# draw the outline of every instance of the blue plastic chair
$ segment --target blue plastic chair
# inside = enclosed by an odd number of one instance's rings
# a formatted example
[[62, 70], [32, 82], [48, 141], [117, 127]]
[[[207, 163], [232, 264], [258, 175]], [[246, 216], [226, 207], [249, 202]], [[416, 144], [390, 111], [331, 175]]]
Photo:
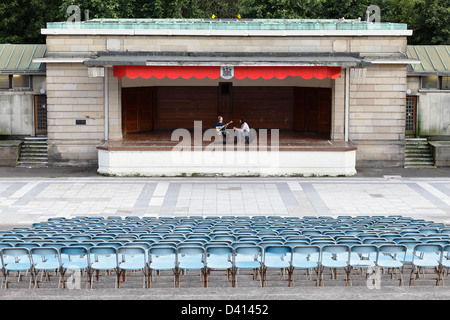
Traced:
[[346, 276], [346, 284], [348, 287], [348, 271], [350, 260], [350, 247], [345, 245], [340, 245], [337, 244], [333, 245], [323, 245], [321, 253], [321, 264], [319, 276], [320, 282], [323, 287], [324, 283], [324, 269], [327, 268], [331, 269], [332, 273], [332, 278], [337, 280], [337, 269], [344, 269]]
[[[414, 247], [411, 272], [410, 277], [410, 285], [412, 280], [415, 286], [415, 281], [419, 276], [420, 271], [426, 268], [433, 268], [436, 274], [436, 285], [439, 286], [440, 280], [440, 268], [442, 257], [442, 246], [437, 244], [419, 244]], [[424, 272], [423, 274], [424, 278], [425, 276]]]
[[394, 277], [393, 273], [396, 269], [400, 274], [399, 286], [403, 284], [403, 270], [406, 259], [407, 250], [408, 250], [406, 246], [400, 244], [394, 245], [388, 244], [386, 245], [381, 245], [378, 249], [377, 261], [376, 262], [377, 266], [383, 269], [387, 269], [392, 271], [391, 274], [391, 279]]
[[34, 282], [33, 272], [31, 272], [32, 264], [30, 254], [28, 249], [24, 248], [4, 247], [0, 252], [0, 256], [2, 263], [3, 272], [4, 280], [4, 284], [5, 288], [8, 288], [9, 282], [9, 273], [14, 272], [19, 274], [18, 279], [20, 280], [22, 272], [30, 272], [31, 276], [30, 279], [29, 288], [31, 287], [31, 283]]
[[[72, 280], [77, 281], [76, 275], [80, 272], [80, 276], [84, 271], [86, 274], [86, 288], [88, 287], [89, 277], [89, 253], [87, 248], [80, 246], [69, 246], [60, 248], [61, 270], [61, 278], [60, 285], [65, 289], [66, 285], [65, 277], [68, 270], [72, 270], [75, 272]], [[77, 285], [77, 283], [74, 284]]]
[[[290, 246], [286, 246], [282, 245], [283, 246], [268, 246], [264, 248], [263, 257], [262, 271], [263, 277], [263, 285], [267, 287], [267, 269], [280, 269], [280, 276], [283, 280], [284, 271], [288, 270], [289, 271], [291, 267], [292, 249]], [[288, 272], [289, 277], [288, 283], [290, 286], [290, 272]]]
[[34, 288], [39, 287], [39, 283], [38, 279], [39, 273], [43, 272], [42, 273], [40, 282], [44, 276], [45, 275], [46, 279], [49, 279], [50, 272], [56, 272], [60, 269], [61, 265], [61, 261], [59, 251], [56, 247], [36, 247], [30, 249], [30, 253], [32, 264], [32, 270], [34, 273]]
[[[227, 281], [230, 281], [232, 273], [234, 252], [233, 248], [225, 244], [219, 245], [215, 245], [206, 247], [205, 252], [205, 268], [206, 266], [205, 275], [205, 287], [208, 287], [208, 276], [211, 272], [215, 270], [226, 271]], [[231, 281], [231, 286], [235, 282]]]
[[[255, 245], [243, 244], [238, 246], [234, 246], [234, 261], [233, 274], [232, 278], [234, 282], [234, 286], [237, 286], [237, 273], [241, 270], [253, 270], [253, 280], [257, 279], [259, 274], [261, 274], [262, 264], [263, 250], [261, 246]], [[260, 277], [261, 285], [262, 287], [262, 277]]]
[[180, 287], [181, 281], [181, 275], [189, 270], [199, 270], [201, 274], [201, 278], [202, 286], [205, 287], [205, 249], [201, 246], [189, 246], [177, 247], [177, 281], [178, 287]]
[[105, 246], [95, 247], [96, 246], [89, 248], [89, 262], [90, 284], [90, 288], [93, 289], [94, 275], [95, 273], [97, 283], [100, 279], [100, 271], [104, 271], [108, 273], [113, 271], [115, 278], [115, 288], [117, 288], [118, 282], [117, 274], [118, 272], [117, 249], [111, 246]]
[[149, 282], [148, 284], [150, 288], [153, 281], [153, 275], [154, 273], [168, 270], [172, 270], [174, 275], [174, 288], [177, 283], [177, 269], [177, 250], [175, 246], [165, 245], [161, 245], [156, 247], [151, 247], [148, 252], [149, 260]]
[[308, 276], [311, 270], [314, 270], [316, 274], [316, 286], [318, 286], [319, 280], [318, 278], [320, 262], [320, 247], [312, 245], [301, 245], [292, 247], [291, 269], [290, 270], [291, 274], [290, 279], [293, 286], [294, 284], [294, 271], [297, 269], [306, 270]]
[[122, 246], [117, 249], [118, 263], [117, 262], [118, 281], [117, 281], [119, 289], [121, 285], [121, 280], [126, 283], [127, 271], [142, 271], [143, 275], [143, 288], [148, 287], [149, 278], [148, 267], [147, 253], [145, 252], [148, 250], [141, 246]]
[[364, 269], [367, 277], [372, 272], [376, 265], [376, 261], [378, 252], [378, 247], [374, 245], [359, 244], [361, 245], [354, 245], [350, 246], [350, 260], [348, 270], [347, 268], [348, 274], [348, 279], [351, 285], [352, 284], [351, 271], [354, 269], [359, 269], [360, 279], [361, 280], [362, 275]]
[[441, 273], [441, 277], [443, 285], [444, 285], [444, 275], [447, 280], [448, 276], [448, 271], [450, 267], [450, 245], [445, 245], [443, 248], [441, 263], [440, 269]]

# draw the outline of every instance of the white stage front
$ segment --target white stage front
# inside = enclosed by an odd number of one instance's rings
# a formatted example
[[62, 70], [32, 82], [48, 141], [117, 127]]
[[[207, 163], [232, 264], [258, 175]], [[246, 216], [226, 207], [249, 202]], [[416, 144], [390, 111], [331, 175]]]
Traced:
[[170, 177], [181, 176], [351, 176], [356, 174], [355, 164], [356, 160], [356, 148], [329, 150], [276, 151], [246, 150], [201, 151], [145, 150], [129, 150], [123, 149], [117, 150], [105, 148], [98, 148], [98, 172], [103, 175], [120, 176], [166, 176]]

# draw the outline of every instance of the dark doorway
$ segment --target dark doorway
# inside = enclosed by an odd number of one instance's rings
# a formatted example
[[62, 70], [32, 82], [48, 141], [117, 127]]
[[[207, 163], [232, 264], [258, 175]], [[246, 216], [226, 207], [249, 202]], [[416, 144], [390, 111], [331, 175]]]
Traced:
[[46, 135], [47, 133], [47, 99], [46, 95], [35, 95], [35, 113], [34, 111], [35, 117], [35, 134], [38, 135]]
[[406, 123], [405, 134], [415, 136], [416, 134], [416, 128], [417, 106], [417, 97], [415, 96], [410, 96], [406, 97]]
[[142, 88], [122, 88], [122, 105], [123, 127], [123, 133], [138, 133], [152, 131], [154, 128], [154, 109], [155, 89], [152, 87], [146, 87]]
[[296, 87], [294, 91], [293, 118], [293, 130], [306, 133], [314, 133], [330, 135], [331, 131], [331, 88], [310, 88]]

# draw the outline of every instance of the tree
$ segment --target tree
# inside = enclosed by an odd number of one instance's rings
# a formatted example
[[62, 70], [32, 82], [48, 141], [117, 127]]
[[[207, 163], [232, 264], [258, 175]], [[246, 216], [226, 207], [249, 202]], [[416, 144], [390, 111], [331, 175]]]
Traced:
[[448, 45], [450, 42], [450, 0], [416, 0], [413, 4], [413, 11], [412, 9], [413, 18], [410, 22], [410, 26], [413, 30], [413, 36], [410, 42], [411, 44], [434, 45]]
[[409, 29], [413, 29], [413, 36], [409, 38], [409, 43], [413, 44], [448, 45], [450, 41], [450, 0], [45, 0], [0, 0], [0, 43], [45, 43], [45, 37], [41, 35], [40, 30], [45, 27], [47, 22], [64, 21], [71, 15], [66, 12], [69, 5], [77, 5], [81, 10], [81, 20], [84, 20], [84, 11], [89, 10], [89, 18], [211, 18], [212, 14], [219, 18], [236, 18], [239, 13], [242, 18], [265, 19], [336, 19], [344, 17], [348, 19], [365, 19], [365, 13], [369, 5], [378, 5], [381, 10], [381, 22], [407, 23]]
[[56, 21], [60, 3], [61, 0], [49, 0], [45, 1], [35, 0], [1, 0], [0, 5], [0, 43], [45, 43], [45, 38], [41, 34], [41, 28], [45, 28], [46, 22]]
[[243, 17], [247, 18], [268, 19], [289, 19], [312, 18], [317, 18], [321, 5], [321, 0], [243, 0], [241, 10]]

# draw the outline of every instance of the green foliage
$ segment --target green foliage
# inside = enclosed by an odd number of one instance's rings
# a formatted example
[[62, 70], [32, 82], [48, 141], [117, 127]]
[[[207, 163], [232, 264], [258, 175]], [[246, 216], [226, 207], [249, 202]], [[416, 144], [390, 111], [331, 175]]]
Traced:
[[45, 27], [47, 22], [64, 21], [71, 15], [66, 12], [69, 5], [78, 5], [81, 9], [81, 19], [84, 20], [84, 11], [89, 9], [89, 18], [211, 18], [214, 13], [216, 18], [229, 19], [235, 19], [239, 14], [242, 18], [265, 19], [296, 19], [300, 18], [309, 19], [337, 19], [343, 17], [347, 19], [365, 19], [365, 12], [369, 5], [378, 5], [381, 10], [381, 22], [407, 23], [409, 29], [413, 29], [413, 36], [409, 38], [409, 43], [413, 44], [448, 45], [450, 41], [450, 0], [44, 0], [0, 0], [0, 43], [45, 43], [45, 38], [40, 33], [40, 29]]
[[318, 18], [321, 6], [321, 0], [263, 0], [265, 1], [257, 0], [243, 0], [241, 10], [244, 17], [248, 18], [269, 19], [285, 19]]

